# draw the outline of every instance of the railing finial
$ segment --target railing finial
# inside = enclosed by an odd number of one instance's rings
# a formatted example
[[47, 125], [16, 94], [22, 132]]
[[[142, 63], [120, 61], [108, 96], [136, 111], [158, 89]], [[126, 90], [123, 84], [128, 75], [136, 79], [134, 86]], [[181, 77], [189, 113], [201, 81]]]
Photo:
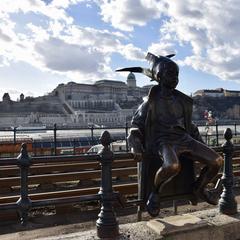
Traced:
[[18, 162], [19, 165], [22, 166], [26, 167], [30, 166], [31, 162], [31, 160], [28, 155], [27, 149], [27, 145], [26, 143], [22, 143], [20, 153], [17, 158]]
[[107, 131], [103, 131], [105, 132], [102, 132], [100, 139], [101, 144], [105, 147], [109, 146], [112, 141], [112, 139], [110, 133]]
[[225, 129], [224, 133], [224, 137], [226, 141], [230, 141], [232, 138], [232, 132], [230, 128], [226, 128], [228, 129]]

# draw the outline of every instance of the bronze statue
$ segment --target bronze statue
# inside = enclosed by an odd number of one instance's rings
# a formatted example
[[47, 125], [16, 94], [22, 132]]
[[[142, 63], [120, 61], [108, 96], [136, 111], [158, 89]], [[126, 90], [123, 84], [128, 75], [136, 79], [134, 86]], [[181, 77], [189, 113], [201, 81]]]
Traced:
[[216, 176], [224, 161], [221, 156], [204, 144], [197, 128], [192, 122], [192, 113], [193, 101], [190, 97], [175, 89], [178, 83], [179, 66], [170, 58], [175, 55], [161, 56], [158, 57], [148, 52], [146, 59], [151, 63], [151, 69], [146, 69], [139, 67], [127, 68], [116, 70], [119, 71], [124, 71], [139, 72], [145, 74], [153, 80], [157, 81], [158, 85], [153, 86], [150, 91], [148, 97], [139, 107], [132, 119], [132, 125], [128, 139], [136, 160], [141, 162], [143, 154], [151, 154], [156, 157], [154, 161], [158, 161], [162, 158], [162, 164], [155, 174], [154, 181], [154, 185], [148, 199], [146, 206], [148, 211], [151, 216], [158, 216], [160, 209], [160, 203], [159, 194], [162, 190], [165, 184], [180, 172], [181, 166], [179, 161], [179, 157], [185, 154], [193, 160], [201, 162], [205, 165], [194, 185], [194, 195], [199, 198], [211, 204], [217, 205], [219, 199], [206, 188], [206, 185]]

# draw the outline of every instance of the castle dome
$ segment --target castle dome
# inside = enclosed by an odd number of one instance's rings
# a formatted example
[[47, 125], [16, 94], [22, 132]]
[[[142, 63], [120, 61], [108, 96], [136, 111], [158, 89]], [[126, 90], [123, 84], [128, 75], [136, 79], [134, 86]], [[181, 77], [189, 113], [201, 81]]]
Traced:
[[136, 77], [135, 76], [131, 71], [128, 75], [127, 79], [127, 83], [128, 87], [136, 87]]
[[129, 80], [134, 79], [132, 80], [136, 80], [135, 75], [131, 72], [130, 72], [127, 78]]

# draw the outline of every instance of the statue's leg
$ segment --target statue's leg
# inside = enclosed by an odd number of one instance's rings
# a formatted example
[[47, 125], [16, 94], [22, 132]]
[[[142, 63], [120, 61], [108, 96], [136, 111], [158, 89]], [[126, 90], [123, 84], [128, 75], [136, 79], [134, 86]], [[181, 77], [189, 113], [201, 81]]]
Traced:
[[181, 171], [181, 166], [179, 162], [179, 159], [176, 152], [172, 146], [170, 145], [164, 145], [159, 153], [160, 154], [162, 155], [163, 161], [162, 167], [156, 172], [154, 182], [154, 191], [158, 193], [160, 193], [167, 182], [168, 182]]
[[162, 157], [163, 159], [163, 163], [161, 167], [157, 172], [155, 175], [153, 191], [150, 195], [147, 204], [147, 209], [150, 215], [154, 217], [158, 215], [160, 210], [160, 203], [159, 194], [162, 190], [166, 183], [168, 182], [175, 176], [180, 172], [181, 168], [178, 157], [175, 151], [173, 146], [169, 145], [163, 145], [160, 150], [159, 153]]
[[208, 183], [210, 183], [213, 178], [215, 178], [223, 164], [223, 158], [217, 153], [213, 150], [207, 146], [199, 142], [195, 141], [191, 145], [191, 155], [193, 159], [198, 161], [204, 164], [205, 166], [201, 171], [199, 176], [195, 184], [195, 194], [203, 200], [207, 201], [208, 203], [216, 205], [218, 201], [217, 202], [218, 199], [207, 190], [205, 188]]

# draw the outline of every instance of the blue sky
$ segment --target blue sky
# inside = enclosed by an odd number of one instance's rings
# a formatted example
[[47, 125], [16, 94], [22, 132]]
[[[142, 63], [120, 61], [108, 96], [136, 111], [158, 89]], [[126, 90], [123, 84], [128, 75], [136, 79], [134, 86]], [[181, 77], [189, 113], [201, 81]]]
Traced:
[[[100, 79], [111, 79], [125, 81], [128, 73], [115, 73], [116, 68], [135, 66], [147, 67], [148, 63], [143, 59], [149, 51], [157, 55], [176, 53], [174, 60], [180, 65], [180, 81], [177, 88], [188, 95], [199, 89], [214, 89], [220, 87], [233, 90], [240, 90], [240, 39], [238, 34], [240, 5], [238, 0], [201, 1], [193, 0], [172, 1], [162, 0], [51, 0], [46, 1], [40, 0], [0, 0], [0, 81], [1, 85], [0, 96], [9, 91], [11, 99], [17, 99], [22, 92], [26, 95], [37, 96], [51, 92], [58, 84], [73, 81], [81, 83], [92, 83]], [[136, 74], [137, 84], [142, 86], [150, 83], [149, 79], [140, 74]]]

